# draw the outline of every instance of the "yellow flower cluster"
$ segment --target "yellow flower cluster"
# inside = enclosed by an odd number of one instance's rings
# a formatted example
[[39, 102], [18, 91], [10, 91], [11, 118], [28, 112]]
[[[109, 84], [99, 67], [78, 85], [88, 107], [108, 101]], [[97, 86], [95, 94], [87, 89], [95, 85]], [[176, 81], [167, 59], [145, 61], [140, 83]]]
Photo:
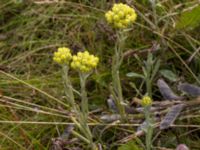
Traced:
[[113, 8], [111, 9], [113, 10], [108, 11], [105, 15], [107, 22], [113, 25], [114, 27], [119, 28], [125, 28], [127, 27], [134, 22], [135, 22], [135, 21], [137, 17], [137, 15], [134, 9], [125, 4], [120, 3], [118, 4], [114, 4]]
[[152, 105], [152, 99], [148, 96], [144, 96], [142, 99], [142, 103], [141, 101], [142, 106], [145, 106], [143, 107], [148, 106]]
[[88, 51], [83, 51], [85, 52], [78, 52], [77, 55], [73, 56], [71, 66], [72, 68], [78, 70], [82, 72], [88, 72], [95, 68], [97, 65], [99, 61], [99, 58], [94, 56], [95, 55], [90, 55]]
[[53, 60], [59, 64], [67, 64], [68, 65], [72, 59], [72, 55], [69, 48], [63, 47], [59, 48], [58, 47], [58, 51], [54, 53], [54, 55]]

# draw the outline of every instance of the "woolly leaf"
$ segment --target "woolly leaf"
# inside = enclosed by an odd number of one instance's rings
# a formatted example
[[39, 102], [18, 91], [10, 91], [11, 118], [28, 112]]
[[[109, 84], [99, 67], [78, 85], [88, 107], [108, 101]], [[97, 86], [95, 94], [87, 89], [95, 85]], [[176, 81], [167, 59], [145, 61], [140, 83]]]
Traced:
[[180, 100], [184, 98], [180, 96], [178, 96], [176, 95], [168, 85], [163, 79], [159, 79], [157, 82], [157, 86], [158, 86], [160, 92], [165, 100]]
[[125, 75], [128, 77], [132, 77], [139, 78], [143, 78], [145, 77], [141, 74], [139, 74], [134, 72], [130, 72]]
[[200, 87], [192, 84], [184, 83], [180, 83], [178, 86], [178, 88], [179, 90], [188, 94], [192, 96], [200, 96]]
[[160, 72], [163, 76], [171, 81], [175, 82], [176, 80], [177, 82], [177, 78], [176, 74], [174, 74], [171, 70], [163, 69], [164, 70], [160, 70]]
[[179, 105], [172, 106], [170, 110], [166, 115], [163, 120], [162, 120], [160, 124], [160, 128], [161, 130], [166, 129], [170, 127], [170, 125], [172, 125], [180, 113], [183, 109], [185, 105], [183, 104], [177, 104]]

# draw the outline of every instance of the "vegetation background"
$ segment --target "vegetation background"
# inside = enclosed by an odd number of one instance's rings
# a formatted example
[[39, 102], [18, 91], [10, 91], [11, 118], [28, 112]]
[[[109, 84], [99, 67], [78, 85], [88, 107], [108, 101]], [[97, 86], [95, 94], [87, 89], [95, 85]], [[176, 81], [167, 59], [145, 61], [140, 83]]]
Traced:
[[[62, 134], [68, 120], [66, 108], [61, 102], [66, 102], [64, 94], [61, 76], [61, 70], [59, 66], [52, 61], [53, 52], [59, 47], [64, 46], [70, 47], [75, 53], [87, 49], [92, 53], [100, 57], [100, 63], [98, 68], [92, 76], [87, 84], [90, 110], [98, 110], [108, 111], [106, 104], [106, 100], [110, 94], [109, 87], [111, 80], [111, 74], [110, 69], [113, 52], [113, 46], [115, 42], [115, 31], [106, 24], [104, 14], [115, 2], [121, 2], [126, 3], [135, 8], [138, 15], [136, 23], [131, 27], [124, 52], [125, 58], [120, 73], [124, 96], [127, 101], [131, 101], [132, 97], [145, 95], [143, 81], [137, 78], [131, 78], [126, 76], [127, 73], [132, 72], [143, 73], [134, 54], [136, 54], [142, 60], [146, 60], [147, 53], [148, 49], [156, 49], [156, 56], [161, 59], [161, 63], [160, 70], [166, 70], [158, 73], [155, 78], [153, 84], [153, 98], [160, 101], [162, 98], [156, 85], [156, 80], [161, 77], [165, 77], [172, 88], [177, 91], [176, 86], [178, 81], [188, 82], [193, 84], [200, 85], [200, 40], [200, 30], [199, 26], [200, 16], [199, 0], [159, 0], [153, 10], [149, 0], [75, 0], [47, 1], [49, 0], [0, 0], [0, 98], [0, 149], [5, 150], [29, 149], [40, 150], [50, 149], [52, 145], [52, 138], [58, 137]], [[163, 132], [159, 134], [159, 138], [154, 139], [154, 146], [174, 149], [178, 143], [184, 143], [193, 150], [200, 150], [200, 126], [195, 128], [190, 128], [186, 125], [200, 125], [200, 115], [198, 110], [194, 114], [188, 114], [189, 117], [185, 119], [178, 119], [176, 124], [184, 124], [185, 128], [174, 128]], [[120, 145], [118, 141], [123, 138], [134, 132], [133, 127], [126, 129], [117, 126], [113, 127], [106, 126], [102, 132], [100, 132], [101, 128], [95, 128], [94, 134], [98, 135], [97, 140], [109, 149], [117, 149]], [[76, 141], [68, 145], [68, 149], [84, 149], [84, 143]], [[73, 83], [78, 90], [79, 87], [79, 79], [76, 73], [72, 71], [71, 76]], [[100, 120], [97, 116], [95, 120]], [[139, 139], [143, 140], [143, 136]]]

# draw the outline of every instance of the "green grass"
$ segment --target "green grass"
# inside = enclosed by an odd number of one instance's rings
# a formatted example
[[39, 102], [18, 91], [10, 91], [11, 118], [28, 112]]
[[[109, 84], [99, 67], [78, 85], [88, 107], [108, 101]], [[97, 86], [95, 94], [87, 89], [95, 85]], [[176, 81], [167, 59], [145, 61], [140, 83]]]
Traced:
[[[66, 2], [36, 4], [30, 0], [26, 2], [17, 3], [13, 0], [1, 0], [0, 5], [0, 89], [4, 96], [11, 98], [1, 97], [0, 106], [0, 121], [29, 121], [35, 124], [0, 123], [0, 149], [5, 150], [14, 149], [28, 149], [41, 150], [50, 149], [52, 143], [52, 139], [60, 136], [67, 125], [56, 125], [44, 124], [42, 125], [36, 122], [61, 122], [66, 123], [71, 121], [65, 115], [66, 106], [61, 103], [67, 103], [64, 94], [61, 76], [61, 70], [59, 66], [52, 61], [53, 52], [60, 46], [68, 46], [75, 52], [87, 49], [100, 58], [100, 64], [95, 72], [89, 80], [87, 84], [89, 98], [90, 110], [101, 108], [107, 113], [106, 99], [110, 95], [109, 88], [111, 81], [111, 59], [113, 54], [115, 41], [111, 38], [115, 35], [115, 31], [108, 26], [104, 18], [104, 13], [112, 6], [113, 2], [104, 0], [98, 1], [87, 0], [65, 1]], [[200, 53], [198, 52], [189, 64], [187, 62], [188, 58], [196, 51], [200, 44], [199, 28], [189, 29], [177, 29], [174, 27], [182, 11], [198, 4], [198, 0], [175, 0], [160, 1], [162, 7], [157, 7], [157, 12], [156, 16], [158, 23], [156, 24], [150, 4], [147, 0], [134, 0], [129, 3], [137, 9], [138, 17], [136, 22], [130, 30], [124, 51], [132, 50], [136, 50], [136, 54], [141, 60], [145, 60], [147, 53], [146, 49], [151, 48], [153, 43], [160, 44], [160, 49], [155, 52], [155, 56], [161, 59], [161, 65], [160, 69], [169, 69], [176, 73], [180, 80], [200, 85], [200, 78], [199, 59]], [[192, 132], [193, 128], [174, 128], [179, 138], [177, 139], [172, 131], [163, 131], [153, 143], [154, 146], [171, 148], [175, 148], [178, 143], [185, 143], [192, 149], [200, 149], [199, 130]], [[138, 62], [132, 54], [124, 59], [120, 72], [124, 95], [125, 99], [130, 102], [132, 98], [136, 96], [136, 91], [130, 86], [129, 82], [134, 82], [141, 95], [145, 94], [145, 85], [140, 87], [142, 80], [126, 77], [126, 73], [134, 71], [138, 73], [142, 73], [141, 67], [139, 67]], [[96, 126], [94, 130], [97, 139], [104, 147], [104, 149], [111, 149], [115, 150], [120, 145], [117, 141], [129, 135], [134, 129], [130, 127], [129, 131], [125, 131], [120, 127], [101, 127]], [[161, 98], [156, 85], [156, 80], [162, 76], [158, 73], [154, 79], [153, 88], [153, 97], [157, 98]], [[79, 89], [79, 79], [76, 72], [70, 71], [72, 81], [76, 89]], [[182, 124], [199, 124], [199, 118], [192, 118], [187, 120], [176, 122]], [[82, 149], [87, 149], [85, 144], [76, 140], [73, 143], [68, 145], [69, 149], [75, 147], [82, 147]], [[172, 88], [176, 83], [169, 82]], [[98, 119], [100, 115], [98, 114], [93, 118]], [[17, 101], [21, 99], [24, 103]], [[43, 110], [43, 112], [38, 112], [38, 110]], [[143, 137], [139, 138], [143, 141]], [[100, 138], [97, 137], [101, 134]]]

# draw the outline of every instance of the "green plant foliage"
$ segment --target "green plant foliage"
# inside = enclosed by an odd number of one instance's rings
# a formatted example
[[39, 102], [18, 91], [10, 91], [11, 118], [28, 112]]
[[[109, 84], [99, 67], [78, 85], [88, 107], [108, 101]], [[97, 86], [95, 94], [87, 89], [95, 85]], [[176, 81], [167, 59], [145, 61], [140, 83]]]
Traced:
[[137, 145], [132, 141], [129, 142], [125, 144], [124, 144], [117, 149], [119, 150], [143, 150], [137, 146], [139, 145]]
[[134, 72], [130, 72], [125, 75], [128, 77], [132, 77], [139, 78], [143, 78], [145, 77], [141, 74], [139, 74]]
[[163, 69], [161, 70], [160, 71], [161, 75], [168, 79], [169, 80], [174, 82], [177, 81], [178, 78], [175, 73], [174, 74], [171, 70]]
[[200, 6], [193, 8], [192, 10], [188, 11], [182, 13], [179, 20], [176, 25], [176, 27], [177, 29], [188, 28], [192, 29], [196, 27], [200, 24]]

